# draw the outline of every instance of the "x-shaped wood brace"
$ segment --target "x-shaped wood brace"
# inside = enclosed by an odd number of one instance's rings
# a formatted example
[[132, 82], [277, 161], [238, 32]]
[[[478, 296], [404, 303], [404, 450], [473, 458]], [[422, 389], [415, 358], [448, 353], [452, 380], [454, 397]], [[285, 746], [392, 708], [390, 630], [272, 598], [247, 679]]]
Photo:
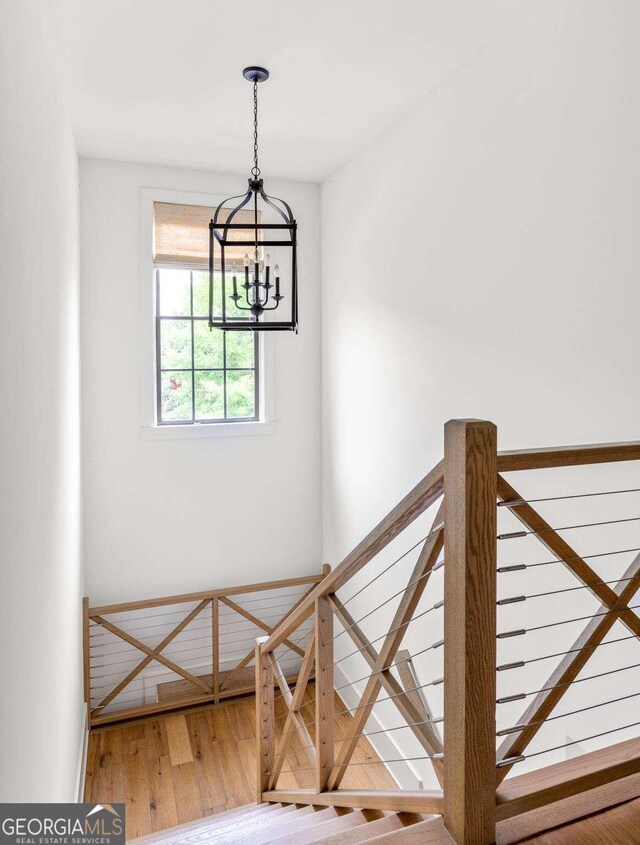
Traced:
[[311, 758], [311, 762], [315, 764], [316, 757], [311, 736], [309, 734], [300, 712], [304, 702], [304, 697], [312, 672], [315, 655], [315, 631], [311, 632], [293, 694], [272, 652], [270, 656], [275, 676], [281, 691], [288, 710], [283, 731], [276, 750], [268, 785], [269, 790], [274, 789], [282, 768], [292, 730], [297, 730]]
[[206, 599], [199, 604], [167, 635], [157, 647], [152, 648], [100, 616], [90, 617], [96, 622], [113, 634], [147, 655], [91, 712], [91, 716], [95, 717], [131, 683], [149, 663], [155, 660], [181, 676], [203, 690], [208, 695], [213, 693], [212, 687], [175, 663], [161, 653], [190, 623], [212, 600]]
[[[344, 740], [327, 785], [329, 790], [337, 789], [342, 780], [372, 711], [381, 687], [386, 690], [416, 736], [428, 753], [441, 753], [442, 746], [431, 725], [424, 724], [419, 711], [389, 670], [401, 645], [409, 623], [423, 594], [444, 543], [443, 525], [444, 501], [442, 501], [434, 521], [431, 531], [424, 544], [407, 586], [400, 600], [388, 633], [378, 653], [369, 642], [365, 635], [335, 596], [330, 597], [336, 614], [372, 669], [353, 719], [352, 736]], [[442, 783], [443, 772], [441, 760], [432, 760], [438, 780]]]
[[[593, 652], [604, 639], [618, 619], [636, 636], [640, 636], [640, 620], [634, 611], [629, 608], [629, 603], [640, 587], [640, 554], [634, 559], [614, 589], [607, 585], [588, 565], [528, 503], [509, 505], [509, 510], [530, 530], [535, 532], [541, 543], [581, 581], [587, 586], [608, 612], [604, 615], [594, 616], [556, 668], [540, 693], [535, 696], [517, 724], [527, 725], [521, 732], [507, 737], [498, 749], [497, 757], [498, 761], [521, 755], [587, 663]], [[500, 499], [506, 502], [522, 502], [522, 497], [502, 476], [498, 476], [497, 492]], [[496, 772], [497, 784], [501, 783], [512, 766], [502, 766]]]
[[[317, 584], [314, 583], [311, 588], [304, 593], [300, 598], [282, 617], [273, 627], [265, 623], [257, 617], [227, 597], [220, 597], [220, 601], [269, 635], [280, 625], [283, 620], [289, 616], [307, 596], [316, 588]], [[255, 648], [253, 648], [248, 653], [224, 680], [220, 686], [221, 690], [228, 689], [232, 680], [237, 676], [240, 671], [248, 666], [253, 660], [255, 656]], [[300, 656], [304, 656], [304, 651], [299, 646], [288, 639], [282, 642]]]

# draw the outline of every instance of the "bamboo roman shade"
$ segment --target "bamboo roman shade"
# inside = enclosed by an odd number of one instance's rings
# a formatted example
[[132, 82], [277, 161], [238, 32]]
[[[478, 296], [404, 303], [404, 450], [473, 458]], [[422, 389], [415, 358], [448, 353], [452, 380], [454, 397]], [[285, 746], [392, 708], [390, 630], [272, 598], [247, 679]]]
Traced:
[[[215, 208], [211, 207], [158, 202], [154, 202], [154, 262], [159, 265], [179, 265], [185, 267], [204, 269], [208, 268], [209, 254], [209, 224], [215, 213]], [[254, 214], [252, 210], [242, 209], [234, 216], [233, 223], [247, 224], [247, 230], [235, 230], [228, 233], [229, 240], [245, 241], [254, 239], [253, 223]], [[246, 254], [251, 248], [227, 246], [225, 250], [225, 260], [228, 268], [236, 263], [239, 269]], [[232, 209], [222, 209], [218, 217], [218, 224], [224, 223]], [[215, 251], [218, 263], [221, 254], [218, 247]]]

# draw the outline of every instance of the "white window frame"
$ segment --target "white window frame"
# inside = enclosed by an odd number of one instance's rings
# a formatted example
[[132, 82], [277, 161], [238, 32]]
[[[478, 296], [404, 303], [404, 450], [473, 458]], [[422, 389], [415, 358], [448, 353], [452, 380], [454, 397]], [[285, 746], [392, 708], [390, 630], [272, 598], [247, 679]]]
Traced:
[[142, 379], [142, 435], [144, 439], [180, 439], [271, 434], [275, 432], [275, 384], [273, 339], [264, 332], [255, 332], [260, 363], [259, 372], [259, 419], [245, 422], [194, 423], [189, 425], [158, 424], [156, 399], [157, 381], [156, 377], [155, 310], [155, 296], [153, 246], [153, 202], [160, 202], [215, 207], [227, 198], [220, 195], [151, 188], [142, 188], [140, 192], [140, 320]]

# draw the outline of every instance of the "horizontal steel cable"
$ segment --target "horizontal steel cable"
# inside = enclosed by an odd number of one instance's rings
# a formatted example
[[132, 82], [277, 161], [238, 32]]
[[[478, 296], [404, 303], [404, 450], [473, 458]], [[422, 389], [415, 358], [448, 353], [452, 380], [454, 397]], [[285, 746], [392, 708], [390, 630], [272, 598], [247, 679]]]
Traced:
[[[219, 623], [218, 627], [221, 629], [239, 625], [252, 625], [260, 627], [257, 623], [245, 618], [235, 610], [223, 616], [232, 617], [236, 617], [231, 621]], [[136, 631], [149, 630], [164, 627], [169, 629], [176, 626], [171, 622], [157, 622], [159, 623], [148, 625], [123, 628], [122, 625], [118, 625], [124, 633], [134, 635]], [[198, 628], [212, 628], [212, 620], [210, 615], [204, 616], [201, 619], [199, 614], [189, 624], [187, 628], [191, 630]], [[260, 622], [267, 623], [271, 621], [282, 620], [284, 615], [280, 613], [272, 616], [256, 617]], [[106, 635], [117, 636], [103, 626], [98, 626], [102, 629], [101, 634]], [[205, 624], [196, 625], [195, 622], [204, 622]], [[288, 607], [288, 605], [284, 605], [281, 607]], [[175, 624], [179, 624], [178, 620]], [[96, 637], [95, 633], [92, 637]]]
[[290, 598], [299, 599], [307, 592], [312, 585], [310, 584], [303, 585], [304, 589], [297, 593], [288, 593], [271, 597], [265, 597], [257, 599], [252, 599], [246, 600], [238, 599], [238, 594], [232, 594], [219, 597], [220, 602], [223, 603], [222, 599], [227, 598], [244, 607], [246, 605], [252, 605], [261, 602], [272, 600], [278, 600], [286, 598]]
[[[390, 670], [392, 666], [387, 666], [378, 670], [373, 670], [367, 675], [336, 688], [335, 687], [335, 692], [368, 680], [375, 675], [382, 674]], [[435, 648], [431, 645], [403, 659], [394, 661], [393, 666], [397, 666], [402, 663], [411, 661], [415, 658]], [[436, 647], [440, 647], [441, 640], [437, 642]], [[431, 682], [435, 684], [436, 682]]]
[[432, 536], [442, 530], [444, 526], [444, 522], [442, 522], [432, 528], [427, 535], [418, 541], [409, 549], [401, 555], [362, 587], [358, 591], [348, 598], [341, 602], [345, 606], [349, 603], [368, 587], [376, 581], [413, 551]]
[[616, 609], [611, 609], [607, 611], [599, 613], [595, 613], [558, 622], [548, 623], [524, 629], [520, 629], [516, 630], [497, 634], [497, 639], [503, 639], [526, 634], [535, 631], [555, 627], [580, 621], [590, 620], [595, 618], [609, 615], [613, 613], [620, 614], [627, 610], [631, 611], [640, 609], [640, 605], [635, 605], [631, 606], [626, 606]]
[[537, 531], [533, 530], [524, 530], [502, 534], [497, 536], [497, 540], [512, 539], [531, 535], [536, 536], [552, 531], [554, 532], [591, 527], [595, 527], [636, 521], [640, 521], [640, 516], [634, 517], [590, 523], [572, 525], [559, 527], [549, 527], [541, 529]]
[[605, 731], [579, 739], [575, 740], [553, 747], [512, 758], [508, 758], [497, 763], [498, 767], [509, 765], [514, 765], [519, 762], [554, 751], [602, 737], [610, 734], [636, 727], [640, 725], [640, 721]]
[[596, 645], [587, 647], [583, 646], [566, 651], [513, 662], [496, 666], [498, 672], [507, 671], [512, 669], [521, 668], [528, 664], [558, 657], [561, 657], [586, 650], [592, 651], [600, 647], [624, 641], [638, 639], [634, 633], [626, 636], [598, 643]]
[[548, 722], [571, 716], [627, 700], [640, 696], [640, 692], [636, 692], [628, 695], [618, 697], [607, 701], [587, 706], [565, 713], [550, 716], [545, 719], [521, 724], [497, 731], [496, 736], [500, 737], [524, 731], [530, 727], [544, 724]]
[[522, 693], [514, 694], [498, 698], [496, 701], [497, 704], [511, 703], [517, 700], [521, 700], [530, 696], [550, 691], [564, 687], [569, 687], [573, 685], [630, 670], [636, 668], [640, 668], [640, 663], [636, 663], [628, 666], [617, 668], [581, 678], [577, 678], [572, 681], [565, 682], [542, 688], [538, 690]]
[[[116, 620], [108, 619], [112, 624], [117, 625], [122, 624], [128, 621], [142, 621], [148, 619], [155, 619], [167, 616], [173, 616], [189, 612], [194, 609], [200, 602], [197, 600], [191, 600], [183, 604], [193, 604], [193, 607], [189, 607], [157, 614], [150, 614], [143, 616], [132, 616]], [[238, 612], [229, 608], [221, 601], [223, 609], [219, 610], [219, 617], [235, 615]], [[238, 601], [234, 602], [244, 609], [247, 609], [245, 605], [254, 604], [260, 602], [268, 602], [270, 598], [263, 598], [244, 602]], [[274, 596], [276, 600], [287, 598], [300, 599], [305, 593], [304, 591], [300, 593], [292, 593], [279, 596]], [[273, 609], [273, 607], [292, 607], [296, 603], [292, 601], [291, 605], [287, 604], [281, 605], [268, 605], [266, 609]], [[92, 615], [89, 620], [91, 626], [97, 628], [103, 627], [99, 623], [95, 622]], [[202, 616], [211, 614], [211, 609], [205, 607], [201, 612]], [[93, 614], [102, 616], [104, 618], [114, 615], [114, 613], [107, 613], [103, 614]], [[212, 599], [202, 599], [210, 602]], [[132, 610], [131, 613], [135, 613], [138, 611]], [[232, 596], [228, 597], [233, 600]]]
[[[343, 630], [333, 637], [334, 641], [347, 632], [355, 627], [361, 622], [399, 596], [403, 595], [408, 589], [431, 575], [436, 569], [432, 569], [410, 582], [402, 589], [397, 592], [358, 619], [354, 621], [351, 625], [343, 626]], [[443, 605], [445, 601], [437, 602], [432, 609], [437, 609]]]
[[[405, 622], [399, 625], [389, 629], [389, 631], [379, 637], [369, 641], [363, 646], [357, 649], [336, 661], [332, 665], [334, 667], [345, 660], [365, 650], [370, 646], [379, 641], [386, 638], [390, 634], [396, 632], [418, 620], [432, 611], [439, 608], [434, 605], [418, 614]], [[444, 641], [438, 641], [437, 643], [427, 648], [426, 650], [440, 647]]]
[[551, 501], [555, 501], [580, 498], [598, 497], [602, 496], [623, 494], [640, 492], [640, 488], [632, 488], [622, 490], [606, 491], [578, 494], [549, 497], [530, 499], [520, 499], [498, 502], [498, 507], [515, 507], [524, 504], [530, 504]]
[[[159, 653], [171, 660], [171, 654], [180, 653], [186, 651], [199, 650], [206, 648], [211, 649], [211, 635], [203, 637], [190, 637], [179, 641], [177, 637], [173, 640]], [[129, 644], [127, 648], [102, 653], [96, 652], [92, 649], [90, 655], [91, 659], [102, 659], [121, 654], [129, 654], [133, 657], [134, 655], [147, 654], [144, 650], [136, 646]], [[245, 637], [228, 640], [220, 640], [219, 645], [223, 647], [236, 644], [242, 643], [246, 646], [255, 643], [255, 637], [250, 633]], [[203, 646], [191, 647], [187, 649], [179, 648], [177, 653], [169, 650], [187, 643], [194, 643], [196, 642], [205, 642], [209, 645]], [[290, 651], [294, 651], [287, 646], [283, 645], [282, 647]], [[155, 648], [145, 643], [149, 649], [153, 650]], [[299, 655], [298, 659], [302, 659]]]
[[[181, 646], [186, 643], [203, 642], [208, 643], [208, 646], [201, 646], [197, 648], [211, 647], [211, 634], [203, 637], [188, 637], [180, 640], [176, 636], [160, 653], [171, 659], [169, 649], [172, 647]], [[129, 648], [105, 652], [97, 652], [92, 646], [91, 655], [97, 658], [105, 658], [120, 654], [144, 654], [147, 652], [132, 644], [127, 644]], [[247, 636], [236, 639], [220, 641], [220, 645], [229, 645], [241, 643], [248, 644], [255, 642], [255, 637], [249, 634]], [[155, 647], [143, 642], [143, 644], [152, 651]]]
[[[338, 737], [334, 740], [340, 743], [352, 740], [358, 740], [362, 738], [367, 738], [381, 733], [385, 733], [410, 728], [427, 724], [439, 724], [443, 722], [443, 717], [439, 717], [420, 721], [407, 723], [403, 725], [378, 730], [344, 737]], [[305, 750], [311, 748], [315, 748], [315, 742], [310, 745], [301, 745], [300, 747]], [[274, 734], [269, 737], [269, 739], [276, 739], [279, 737]], [[269, 756], [265, 752], [264, 756]], [[442, 757], [441, 753], [439, 756]]]
[[[424, 689], [430, 686], [434, 686], [442, 682], [440, 678], [436, 681], [430, 682], [402, 692], [387, 696], [383, 698], [377, 698], [373, 705], [401, 697], [413, 692]], [[355, 712], [369, 706], [368, 704], [360, 705], [334, 712], [334, 716], [346, 715], [351, 715]], [[289, 715], [289, 713], [285, 713], [272, 719], [264, 720], [264, 723], [277, 722]], [[310, 701], [304, 703], [303, 707], [315, 700], [315, 695]], [[310, 726], [316, 723], [314, 719], [306, 725]]]
[[553, 565], [561, 563], [567, 563], [571, 561], [589, 560], [590, 559], [640, 551], [640, 547], [632, 548], [609, 552], [582, 556], [575, 556], [564, 558], [556, 558], [551, 560], [526, 564], [517, 564], [502, 566], [497, 569], [497, 573], [505, 573], [523, 570], [542, 566]]
[[[89, 676], [91, 681], [98, 680], [102, 680], [108, 677], [115, 677], [122, 676], [122, 672], [127, 672], [128, 668], [132, 668], [141, 661], [139, 657], [134, 660], [113, 664], [109, 664], [91, 665], [91, 671], [95, 668], [111, 668], [111, 666], [121, 667], [117, 671], [94, 675]], [[296, 661], [289, 662], [284, 662], [285, 669], [289, 670], [295, 666]], [[168, 659], [177, 664], [177, 658], [174, 660], [173, 656]], [[203, 657], [210, 656], [210, 650], [208, 655], [204, 653]], [[205, 675], [211, 675], [210, 671], [205, 673]], [[167, 671], [173, 671], [176, 675], [175, 671], [167, 668]], [[196, 651], [201, 649], [192, 649], [191, 651]], [[193, 670], [184, 670], [189, 671], [193, 674]], [[232, 670], [224, 670], [230, 673]], [[142, 674], [138, 677], [142, 679]], [[132, 683], [138, 679], [137, 677]]]
[[634, 575], [629, 577], [621, 578], [610, 581], [598, 581], [591, 584], [583, 584], [568, 588], [562, 588], [555, 590], [547, 591], [535, 594], [517, 596], [500, 599], [496, 602], [498, 606], [506, 605], [532, 599], [574, 591], [593, 588], [602, 585], [620, 584], [638, 579], [640, 582], [640, 571]]
[[[435, 759], [443, 759], [443, 755], [425, 755], [420, 757], [411, 757], [388, 760], [381, 760], [362, 762], [357, 763], [351, 762], [340, 768], [346, 768], [356, 766], [376, 765], [417, 761]], [[315, 771], [317, 767], [301, 767], [293, 769], [282, 769], [279, 774], [296, 773], [307, 771]], [[272, 773], [268, 771], [264, 773], [268, 775]]]
[[[108, 637], [104, 640], [93, 636], [90, 645], [91, 650], [108, 648], [111, 645], [121, 644], [126, 641], [121, 635], [105, 630]], [[122, 633], [129, 636], [142, 641], [141, 636], [150, 637], [158, 637], [160, 640], [172, 632], [171, 627], [153, 634], [138, 635], [136, 631], [121, 629]], [[196, 625], [191, 623], [176, 635], [176, 639], [186, 633], [193, 633], [197, 631], [209, 631], [208, 638], [211, 641], [211, 628], [210, 624], [204, 624]], [[157, 626], [149, 626], [150, 630]], [[112, 640], [107, 638], [113, 638]]]
[[[332, 668], [351, 657], [366, 650], [370, 646], [379, 641], [386, 638], [388, 634], [393, 633], [405, 627], [434, 610], [440, 609], [444, 603], [439, 602], [422, 612], [406, 622], [389, 630], [389, 631], [379, 637], [367, 642], [366, 644], [345, 656], [339, 659], [332, 664]], [[415, 654], [417, 656], [433, 649], [438, 648], [443, 645], [443, 641], [441, 640]], [[274, 702], [285, 695], [282, 693], [274, 697]], [[348, 684], [344, 686], [350, 686], [352, 684]], [[337, 688], [342, 690], [344, 687]], [[356, 681], [350, 683], [358, 683]]]

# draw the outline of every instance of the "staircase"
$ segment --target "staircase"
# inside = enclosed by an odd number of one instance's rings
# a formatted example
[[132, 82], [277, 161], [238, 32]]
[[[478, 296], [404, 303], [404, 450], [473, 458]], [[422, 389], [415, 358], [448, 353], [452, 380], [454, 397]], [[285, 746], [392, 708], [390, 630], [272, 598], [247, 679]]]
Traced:
[[333, 843], [341, 845], [354, 845], [358, 843], [428, 843], [432, 845], [452, 845], [453, 841], [445, 829], [441, 818], [412, 813], [395, 813], [376, 810], [355, 810], [342, 808], [276, 803], [265, 803], [258, 805], [248, 805], [131, 841], [131, 845], [221, 845], [313, 845]]
[[[212, 630], [215, 650], [219, 602], [265, 632], [230, 674], [255, 666], [255, 723], [240, 730], [236, 741], [250, 744], [256, 803], [133, 841], [147, 845], [356, 843], [375, 842], [475, 845], [511, 845], [546, 831], [566, 825], [640, 797], [640, 751], [637, 668], [640, 639], [640, 504], [623, 496], [639, 494], [640, 442], [497, 452], [497, 427], [484, 420], [453, 420], [446, 424], [444, 458], [334, 569], [304, 580], [311, 589], [294, 597], [280, 621], [262, 620], [220, 591], [177, 598], [197, 605], [160, 643], [147, 646], [103, 618], [107, 612], [121, 613], [122, 605], [87, 609], [84, 617], [144, 651], [147, 656], [106, 696], [97, 695], [92, 725], [115, 716], [104, 712], [134, 675], [153, 658], [208, 689], [187, 704], [218, 704], [223, 692], [214, 658], [212, 684], [160, 654], [209, 603], [212, 623], [205, 631], [208, 649]], [[600, 820], [593, 820], [590, 834], [555, 840], [560, 843], [640, 842], [640, 829], [629, 838], [599, 837]], [[224, 770], [225, 754], [217, 730], [208, 734], [212, 765]], [[371, 788], [365, 773], [384, 763], [392, 788]], [[209, 803], [204, 811], [248, 800], [250, 794], [233, 801]], [[165, 703], [146, 705], [144, 715], [169, 707]], [[362, 741], [371, 739], [372, 753], [362, 753]], [[616, 476], [597, 468], [616, 463]], [[266, 588], [260, 584], [243, 588], [245, 593]]]

